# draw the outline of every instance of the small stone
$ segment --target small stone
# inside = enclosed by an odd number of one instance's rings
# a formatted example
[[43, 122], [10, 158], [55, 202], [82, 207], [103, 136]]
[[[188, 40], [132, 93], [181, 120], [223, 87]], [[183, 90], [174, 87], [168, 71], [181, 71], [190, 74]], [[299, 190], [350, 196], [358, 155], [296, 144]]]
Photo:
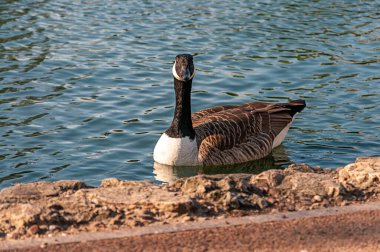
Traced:
[[49, 225], [48, 229], [50, 230], [48, 231], [53, 231], [57, 229], [57, 226], [55, 225]]
[[288, 207], [288, 211], [295, 211], [296, 210], [294, 205], [289, 205]]
[[141, 226], [145, 226], [144, 225], [141, 221], [134, 220], [136, 221], [132, 221], [132, 225], [135, 227]]
[[313, 202], [318, 202], [322, 201], [322, 197], [319, 195], [315, 195], [313, 198]]
[[35, 224], [31, 226], [28, 230], [29, 233], [33, 235], [38, 234], [40, 231], [40, 229], [38, 225], [36, 224]]
[[329, 201], [327, 199], [323, 199], [322, 204], [323, 207], [328, 207], [329, 205]]
[[117, 219], [115, 219], [110, 222], [114, 225], [122, 225], [123, 223], [123, 222]]
[[141, 218], [144, 220], [155, 220], [155, 218], [153, 216], [149, 215], [141, 215]]
[[311, 209], [317, 209], [321, 207], [320, 204], [321, 203], [315, 203], [311, 205], [310, 208]]
[[336, 187], [329, 187], [327, 191], [327, 195], [331, 197], [337, 196], [339, 195], [339, 191], [337, 191]]
[[115, 187], [119, 186], [122, 182], [122, 181], [116, 178], [106, 178], [101, 181], [101, 183], [100, 187]]
[[16, 232], [12, 233], [8, 233], [7, 235], [7, 238], [14, 239], [18, 239], [20, 236], [20, 234]]
[[153, 212], [149, 209], [147, 209], [143, 211], [143, 214], [148, 215], [153, 215]]
[[261, 209], [262, 209], [266, 208], [270, 206], [270, 203], [264, 199], [263, 199], [259, 201], [258, 204]]
[[344, 206], [348, 205], [348, 202], [345, 200], [341, 202], [340, 205], [340, 206]]
[[274, 208], [272, 209], [271, 209], [270, 213], [278, 213], [280, 211], [278, 209]]
[[189, 216], [185, 216], [185, 218], [184, 216], [182, 220], [185, 221], [193, 221], [194, 220], [193, 217]]
[[232, 199], [232, 195], [231, 192], [227, 192], [226, 194], [225, 192], [225, 196], [223, 200], [223, 205], [227, 207], [228, 206], [230, 205]]

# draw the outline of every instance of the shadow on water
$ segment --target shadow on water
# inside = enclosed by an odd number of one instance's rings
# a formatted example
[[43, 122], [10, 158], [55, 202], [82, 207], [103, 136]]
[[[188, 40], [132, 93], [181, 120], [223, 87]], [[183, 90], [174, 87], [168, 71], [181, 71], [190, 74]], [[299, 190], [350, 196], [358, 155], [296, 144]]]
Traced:
[[283, 146], [279, 146], [268, 156], [262, 159], [248, 162], [240, 164], [224, 165], [220, 166], [209, 166], [205, 167], [201, 166], [172, 166], [160, 164], [155, 162], [154, 165], [154, 169], [155, 179], [159, 181], [166, 182], [171, 182], [178, 178], [182, 178], [202, 174], [212, 175], [213, 174], [223, 174], [244, 173], [257, 174], [264, 171], [271, 169], [281, 169], [288, 165], [292, 163], [289, 159]]
[[3, 176], [5, 177], [0, 177], [0, 184], [4, 182], [4, 181], [13, 180], [18, 178], [22, 178], [25, 174], [31, 173], [34, 171], [23, 171], [21, 172], [16, 172], [9, 175]]

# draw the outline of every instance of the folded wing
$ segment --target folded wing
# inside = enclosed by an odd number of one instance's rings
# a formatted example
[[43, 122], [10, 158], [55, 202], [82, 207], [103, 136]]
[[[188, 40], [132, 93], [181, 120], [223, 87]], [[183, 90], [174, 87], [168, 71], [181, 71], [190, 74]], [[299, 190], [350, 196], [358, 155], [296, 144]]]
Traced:
[[305, 107], [305, 103], [302, 99], [288, 103], [282, 103], [272, 104], [261, 102], [254, 102], [237, 105], [233, 105], [219, 106], [199, 111], [192, 115], [193, 125], [197, 138], [197, 142], [199, 150], [198, 160], [205, 165], [215, 165], [246, 162], [251, 160], [263, 158], [271, 152], [273, 145], [273, 141], [280, 132], [291, 123], [294, 115]]

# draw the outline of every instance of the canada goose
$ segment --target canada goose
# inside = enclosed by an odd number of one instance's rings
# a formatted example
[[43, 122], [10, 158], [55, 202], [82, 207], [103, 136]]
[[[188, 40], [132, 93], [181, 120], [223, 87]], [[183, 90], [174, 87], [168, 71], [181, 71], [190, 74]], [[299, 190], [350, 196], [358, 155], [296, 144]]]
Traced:
[[173, 121], [168, 129], [162, 134], [155, 147], [153, 156], [156, 163], [177, 166], [220, 165], [241, 163], [262, 158], [271, 153], [272, 149], [280, 145], [288, 131], [296, 113], [302, 111], [305, 106], [305, 100], [298, 100], [287, 103], [279, 103], [273, 104], [262, 102], [253, 102], [236, 105], [223, 105], [205, 109], [191, 114], [191, 94], [192, 82], [195, 72], [192, 55], [187, 54], [177, 55], [172, 69], [176, 102]]

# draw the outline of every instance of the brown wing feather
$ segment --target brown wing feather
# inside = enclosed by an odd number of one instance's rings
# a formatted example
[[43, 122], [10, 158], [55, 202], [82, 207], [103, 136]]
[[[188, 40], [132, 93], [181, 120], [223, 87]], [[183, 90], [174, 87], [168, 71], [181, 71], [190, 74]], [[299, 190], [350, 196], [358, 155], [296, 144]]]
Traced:
[[192, 114], [192, 118], [193, 122], [194, 125], [194, 121], [200, 120], [200, 119], [216, 113], [219, 112], [227, 110], [238, 107], [238, 105], [224, 105], [222, 106], [218, 106], [201, 110]]
[[199, 111], [192, 114], [193, 125], [194, 123], [194, 122], [202, 119], [203, 118], [216, 113], [232, 109], [241, 108], [248, 108], [252, 110], [263, 108], [271, 105], [271, 104], [263, 102], [248, 102], [250, 103], [246, 103], [237, 105], [223, 105], [205, 109]]
[[203, 110], [193, 114], [193, 126], [197, 136], [197, 141], [199, 148], [199, 157], [202, 163], [208, 165], [244, 162], [264, 157], [270, 153], [272, 148], [274, 138], [291, 122], [295, 110], [302, 110], [305, 105], [303, 101], [295, 101], [297, 102], [272, 104], [261, 102], [255, 102], [238, 105], [234, 105], [220, 106]]

